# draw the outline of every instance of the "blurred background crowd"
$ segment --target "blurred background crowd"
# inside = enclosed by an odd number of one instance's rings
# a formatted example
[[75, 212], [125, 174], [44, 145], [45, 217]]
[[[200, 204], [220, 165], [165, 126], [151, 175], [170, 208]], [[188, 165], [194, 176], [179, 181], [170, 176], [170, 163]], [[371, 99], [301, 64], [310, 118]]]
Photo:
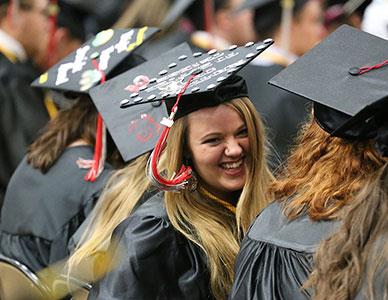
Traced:
[[[13, 200], [29, 193], [31, 186], [38, 186], [40, 179], [29, 170], [17, 173], [15, 179], [10, 180], [18, 166], [31, 165], [45, 173], [60, 162], [59, 158], [65, 155], [65, 148], [75, 145], [95, 145], [97, 138], [94, 133], [98, 113], [91, 101], [74, 108], [73, 115], [56, 119], [59, 111], [69, 108], [68, 98], [80, 96], [31, 87], [30, 83], [77, 49], [96, 34], [106, 29], [153, 27], [162, 29], [145, 44], [134, 51], [137, 60], [135, 64], [158, 57], [170, 49], [186, 41], [193, 52], [205, 52], [246, 45], [250, 42], [273, 40], [273, 45], [237, 73], [245, 79], [251, 100], [262, 119], [266, 130], [269, 170], [276, 175], [283, 167], [303, 123], [308, 120], [311, 113], [311, 103], [303, 98], [267, 84], [270, 79], [310, 50], [342, 25], [347, 24], [388, 41], [388, 0], [173, 0], [0, 0], [0, 208], [2, 212], [0, 222], [0, 231], [5, 232], [0, 244], [3, 249], [11, 247], [13, 237], [7, 237], [8, 232], [20, 237], [26, 224], [37, 227], [42, 232], [41, 236], [24, 241], [26, 249], [30, 242], [39, 244], [37, 252], [44, 257], [46, 244], [62, 250], [62, 254], [28, 265], [34, 271], [38, 271], [68, 256], [69, 240], [91, 212], [108, 178], [108, 173], [103, 173], [95, 183], [95, 188], [84, 193], [94, 200], [84, 206], [82, 214], [78, 213], [75, 221], [73, 211], [63, 218], [67, 206], [46, 208], [38, 202], [43, 199], [36, 197], [41, 215], [50, 215], [54, 221], [40, 225], [34, 206], [26, 207]], [[125, 162], [119, 156], [108, 134], [108, 150], [106, 170], [123, 167]], [[45, 187], [44, 193], [52, 196], [68, 192], [56, 187], [52, 176], [51, 191]], [[61, 209], [61, 222], [50, 212]], [[20, 216], [25, 225], [15, 225], [16, 216]], [[88, 156], [92, 160], [93, 154], [90, 148], [88, 154], [82, 153], [73, 155]], [[75, 195], [83, 189], [80, 184], [79, 190], [73, 185]], [[89, 112], [88, 116], [81, 114], [82, 110]], [[47, 124], [45, 134], [39, 136]], [[78, 131], [70, 129], [73, 123]], [[62, 241], [55, 240], [60, 233]], [[76, 164], [89, 164], [85, 160]], [[63, 233], [64, 223], [68, 232]], [[60, 170], [66, 170], [65, 162]], [[63, 178], [72, 176], [60, 174]]]

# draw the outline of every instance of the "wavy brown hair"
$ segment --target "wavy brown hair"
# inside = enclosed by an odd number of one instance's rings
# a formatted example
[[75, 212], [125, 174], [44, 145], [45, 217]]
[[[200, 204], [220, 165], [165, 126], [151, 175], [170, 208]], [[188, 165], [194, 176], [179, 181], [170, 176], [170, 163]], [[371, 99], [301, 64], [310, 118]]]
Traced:
[[[40, 135], [29, 147], [27, 151], [27, 160], [29, 164], [45, 173], [52, 167], [63, 152], [71, 143], [81, 139], [91, 146], [95, 145], [97, 118], [98, 114], [94, 105], [88, 96], [82, 94], [70, 108], [59, 111], [58, 115], [47, 124]], [[108, 134], [107, 135], [107, 160], [115, 166], [121, 165], [122, 161]]]
[[[362, 190], [353, 203], [343, 209], [341, 216], [343, 223], [339, 231], [321, 243], [316, 253], [315, 262], [315, 269], [306, 285], [314, 288], [315, 292], [314, 300], [334, 299], [341, 300], [349, 300], [354, 298], [363, 286], [367, 289], [362, 294], [368, 299], [388, 299], [388, 242], [387, 238], [388, 230], [388, 169], [386, 164], [377, 174]], [[376, 280], [385, 284], [385, 290], [381, 291], [377, 298], [375, 284]]]
[[351, 141], [331, 136], [319, 127], [314, 119], [303, 127], [297, 143], [284, 168], [277, 180], [271, 185], [270, 191], [274, 193], [275, 199], [282, 201], [291, 198], [293, 200], [285, 202], [284, 212], [291, 220], [306, 212], [312, 220], [334, 219], [338, 211], [345, 205], [352, 201], [354, 196], [365, 184], [372, 174], [384, 164], [384, 160], [375, 152], [371, 141]]

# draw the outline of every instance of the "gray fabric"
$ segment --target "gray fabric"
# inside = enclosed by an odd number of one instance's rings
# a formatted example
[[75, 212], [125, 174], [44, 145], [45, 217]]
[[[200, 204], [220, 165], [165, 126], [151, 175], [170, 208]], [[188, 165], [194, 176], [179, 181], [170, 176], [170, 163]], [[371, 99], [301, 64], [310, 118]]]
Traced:
[[87, 182], [83, 179], [88, 170], [79, 168], [76, 163], [78, 158], [93, 159], [93, 148], [85, 146], [81, 146], [66, 149], [53, 166], [44, 174], [28, 165], [25, 157], [11, 178], [5, 197], [0, 226], [0, 254], [13, 258], [25, 264], [35, 271], [64, 258], [68, 255], [67, 246], [69, 239], [91, 211], [112, 169], [108, 164], [104, 171], [95, 182]]
[[236, 261], [235, 270], [235, 279], [230, 299], [250, 299], [265, 300], [282, 299], [286, 300], [310, 299], [312, 291], [300, 289], [309, 275], [313, 267], [313, 254], [320, 241], [328, 237], [338, 226], [338, 222], [312, 222], [307, 215], [289, 222], [282, 212], [282, 205], [278, 202], [274, 202], [264, 209], [251, 226], [247, 235], [244, 239]]

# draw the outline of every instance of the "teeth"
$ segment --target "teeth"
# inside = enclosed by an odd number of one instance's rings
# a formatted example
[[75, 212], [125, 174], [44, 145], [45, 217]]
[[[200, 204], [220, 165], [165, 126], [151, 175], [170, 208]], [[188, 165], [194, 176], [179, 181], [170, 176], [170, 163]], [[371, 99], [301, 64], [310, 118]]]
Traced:
[[241, 166], [243, 162], [244, 161], [240, 160], [239, 161], [231, 163], [226, 163], [222, 164], [222, 167], [226, 169], [230, 169], [237, 168]]

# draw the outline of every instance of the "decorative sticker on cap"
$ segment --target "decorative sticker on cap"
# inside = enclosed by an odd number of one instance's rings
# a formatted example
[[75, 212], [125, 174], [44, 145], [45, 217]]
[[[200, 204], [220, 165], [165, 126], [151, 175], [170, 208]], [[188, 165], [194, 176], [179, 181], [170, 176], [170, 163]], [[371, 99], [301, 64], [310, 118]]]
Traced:
[[127, 51], [131, 51], [136, 47], [142, 44], [144, 40], [144, 36], [146, 31], [147, 31], [148, 27], [144, 27], [139, 30], [137, 35], [136, 40], [135, 42], [129, 45], [128, 44]]
[[162, 130], [162, 127], [159, 122], [156, 122], [155, 120], [151, 115], [147, 114], [141, 114], [140, 119], [132, 120], [129, 125], [128, 129], [128, 133], [131, 135], [135, 134], [135, 137], [138, 142], [142, 143], [146, 143], [150, 140], [155, 137], [157, 137], [161, 134]]
[[95, 83], [100, 81], [101, 79], [101, 73], [97, 70], [88, 70], [84, 72], [83, 71], [81, 78], [80, 83], [79, 81], [80, 87], [80, 91], [85, 91], [92, 87]]
[[[86, 77], [85, 73], [89, 76], [90, 74], [86, 72], [93, 70], [91, 67], [90, 62], [98, 59], [98, 70], [105, 71], [109, 69], [112, 57], [116, 57], [116, 55], [129, 52], [138, 46], [144, 41], [146, 32], [149, 27], [144, 27], [138, 30], [133, 29], [121, 34], [121, 35], [115, 37], [113, 29], [105, 30], [97, 34], [93, 41], [89, 44], [87, 44], [77, 50], [72, 61], [61, 64], [58, 68], [55, 84], [56, 86], [60, 86], [66, 83], [70, 83], [70, 78], [80, 71], [84, 71], [81, 76]], [[80, 78], [79, 82], [81, 85], [80, 91], [85, 91], [94, 85], [97, 81], [93, 81], [92, 85], [84, 84], [84, 78]], [[103, 46], [108, 47], [101, 50], [97, 48]], [[108, 45], [115, 41], [117, 42], [110, 46]], [[95, 78], [95, 76], [91, 76], [91, 78]], [[111, 41], [113, 37], [115, 40]]]
[[102, 31], [97, 34], [92, 42], [92, 46], [94, 47], [98, 47], [103, 45], [110, 41], [114, 35], [114, 30], [112, 29], [108, 29]]
[[43, 74], [39, 77], [39, 84], [43, 84], [47, 82], [48, 78], [48, 74], [47, 72]]
[[141, 88], [147, 87], [150, 81], [148, 76], [144, 75], [140, 75], [134, 78], [133, 82], [134, 83], [129, 85], [124, 89], [132, 93], [137, 92], [139, 92]]

